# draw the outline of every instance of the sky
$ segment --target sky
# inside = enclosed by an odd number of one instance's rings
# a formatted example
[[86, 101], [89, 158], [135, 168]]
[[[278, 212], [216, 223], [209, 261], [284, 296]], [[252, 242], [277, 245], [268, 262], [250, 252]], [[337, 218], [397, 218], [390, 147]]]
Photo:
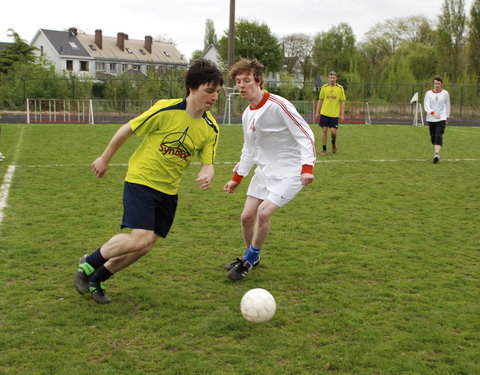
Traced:
[[[106, 0], [85, 0], [73, 2], [54, 0], [46, 0], [30, 2], [9, 0], [2, 3], [0, 15], [0, 42], [12, 42], [7, 29], [13, 29], [23, 39], [30, 43], [39, 29], [64, 30], [73, 27], [88, 34], [94, 34], [96, 29], [101, 29], [104, 36], [116, 36], [119, 31], [128, 34], [130, 39], [143, 40], [147, 34], [155, 38], [162, 36], [174, 42], [178, 50], [189, 59], [193, 51], [203, 49], [206, 19], [212, 19], [219, 40], [229, 30], [230, 0]], [[433, 21], [438, 20], [444, 0], [335, 0], [235, 0], [235, 18], [237, 22], [242, 19], [267, 24], [274, 36], [281, 37], [295, 33], [303, 33], [313, 36], [343, 22], [351, 26], [358, 42], [361, 41], [365, 33], [376, 24], [398, 17], [422, 15]], [[474, 0], [464, 0], [467, 16]]]

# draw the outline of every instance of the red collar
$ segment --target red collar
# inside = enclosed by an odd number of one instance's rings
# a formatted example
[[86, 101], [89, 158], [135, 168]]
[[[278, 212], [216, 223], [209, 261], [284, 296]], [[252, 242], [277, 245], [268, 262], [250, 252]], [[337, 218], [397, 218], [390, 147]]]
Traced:
[[270, 94], [269, 92], [265, 92], [262, 98], [262, 99], [256, 107], [249, 106], [251, 110], [255, 110], [260, 108], [266, 103], [269, 98]]

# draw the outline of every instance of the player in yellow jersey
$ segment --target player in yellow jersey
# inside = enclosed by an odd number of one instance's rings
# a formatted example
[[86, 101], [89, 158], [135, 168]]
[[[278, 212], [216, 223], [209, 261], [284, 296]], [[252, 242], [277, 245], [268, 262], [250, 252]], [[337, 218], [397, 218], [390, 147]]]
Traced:
[[80, 295], [90, 292], [93, 299], [98, 303], [108, 303], [112, 300], [105, 295], [104, 281], [149, 252], [159, 237], [166, 237], [173, 222], [177, 205], [177, 195], [179, 182], [185, 170], [189, 165], [194, 154], [198, 154], [201, 164], [196, 182], [202, 190], [207, 189], [214, 175], [214, 164], [219, 132], [218, 125], [209, 111], [217, 100], [219, 91], [223, 84], [222, 74], [214, 64], [206, 60], [198, 60], [192, 64], [185, 76], [186, 97], [182, 99], [160, 100], [147, 111], [120, 127], [110, 141], [103, 153], [92, 164], [92, 170], [96, 177], [103, 177], [108, 168], [111, 159], [119, 148], [134, 134], [143, 137], [142, 142], [130, 158], [125, 179], [123, 200], [124, 210], [121, 228], [131, 228], [128, 233], [117, 234], [91, 254], [82, 256], [74, 280], [75, 286]]
[[322, 130], [322, 150], [321, 155], [327, 155], [327, 131], [330, 127], [332, 148], [332, 152], [336, 153], [337, 149], [336, 142], [339, 117], [342, 122], [344, 119], [344, 108], [346, 99], [344, 90], [342, 86], [336, 83], [337, 77], [336, 72], [332, 71], [328, 73], [329, 83], [322, 86], [316, 108], [315, 117], [315, 122], [318, 122]]

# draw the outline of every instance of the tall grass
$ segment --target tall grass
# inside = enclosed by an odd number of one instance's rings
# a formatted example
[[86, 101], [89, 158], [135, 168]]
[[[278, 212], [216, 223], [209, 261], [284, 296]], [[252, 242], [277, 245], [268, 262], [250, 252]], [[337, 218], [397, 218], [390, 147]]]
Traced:
[[[480, 374], [480, 279], [479, 275], [480, 211], [480, 128], [447, 127], [441, 163], [434, 165], [426, 127], [398, 126], [340, 126], [337, 154], [318, 158], [314, 182], [274, 215], [272, 230], [262, 251], [262, 265], [240, 282], [229, 282], [221, 266], [243, 252], [239, 220], [249, 178], [230, 196], [221, 190], [241, 152], [242, 138], [240, 126], [222, 126], [216, 175], [210, 190], [200, 191], [194, 182], [198, 167], [193, 164], [183, 178], [176, 220], [167, 240], [160, 240], [151, 253], [107, 282], [107, 293], [114, 301], [108, 305], [96, 305], [88, 296], [77, 295], [72, 282], [79, 256], [92, 251], [117, 232], [122, 211], [121, 200], [126, 161], [139, 141], [133, 138], [117, 153], [105, 178], [97, 179], [90, 172], [90, 163], [101, 152], [118, 125], [3, 125], [0, 146], [7, 159], [0, 166], [0, 177], [11, 163], [17, 166], [0, 228], [0, 373], [5, 374], [421, 374]], [[252, 324], [240, 317], [239, 302], [244, 292], [257, 286], [269, 290], [277, 300], [277, 313], [269, 323]], [[319, 127], [313, 126], [319, 150]]]

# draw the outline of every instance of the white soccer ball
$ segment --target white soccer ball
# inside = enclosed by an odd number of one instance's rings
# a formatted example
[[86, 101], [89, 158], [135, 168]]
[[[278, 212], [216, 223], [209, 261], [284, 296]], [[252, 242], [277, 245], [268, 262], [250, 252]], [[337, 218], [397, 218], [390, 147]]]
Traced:
[[250, 290], [243, 295], [240, 305], [241, 313], [245, 319], [251, 322], [258, 323], [265, 322], [272, 318], [276, 310], [276, 303], [274, 298], [267, 290], [260, 288], [256, 288]]

